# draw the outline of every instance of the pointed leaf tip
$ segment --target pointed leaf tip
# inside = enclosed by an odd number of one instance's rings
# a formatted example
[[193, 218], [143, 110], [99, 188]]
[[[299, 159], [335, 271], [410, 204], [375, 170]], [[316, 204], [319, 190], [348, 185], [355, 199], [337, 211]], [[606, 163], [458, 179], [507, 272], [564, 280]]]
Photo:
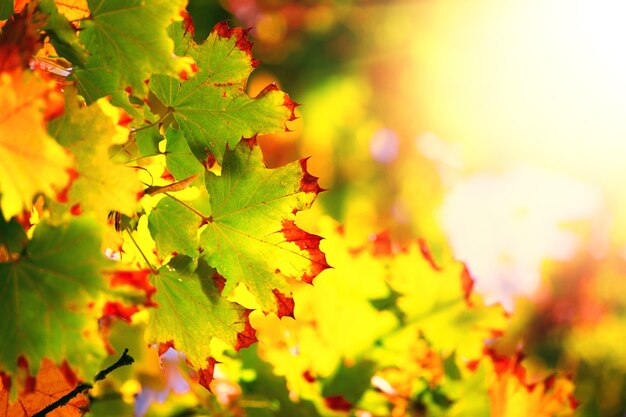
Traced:
[[295, 109], [301, 105], [301, 104], [298, 103], [292, 100], [288, 94], [285, 94], [283, 104], [291, 113], [289, 120], [290, 121], [296, 120], [297, 118], [295, 114]]
[[421, 252], [424, 258], [430, 265], [435, 271], [441, 271], [442, 268], [438, 265], [437, 264], [433, 257], [429, 247], [427, 243], [424, 239], [420, 238], [419, 240], [418, 238], [418, 244]]
[[216, 33], [219, 37], [229, 39], [231, 39], [234, 35], [235, 39], [235, 46], [246, 53], [252, 59], [252, 48], [253, 44], [250, 40], [248, 34], [249, 30], [244, 29], [239, 27], [230, 28], [227, 21], [220, 22], [213, 28], [212, 33]]
[[304, 158], [299, 161], [302, 169], [302, 178], [300, 184], [300, 190], [306, 193], [313, 193], [317, 195], [322, 192], [327, 190], [321, 187], [320, 187], [318, 183], [319, 177], [314, 176], [308, 172], [307, 168], [308, 158]]
[[[284, 317], [288, 317], [295, 318], [294, 316], [295, 302], [293, 298], [285, 295], [276, 289], [274, 289], [273, 293], [275, 297], [277, 306], [278, 306], [277, 315], [279, 318]], [[276, 272], [278, 273], [281, 271], [277, 270]]]
[[198, 370], [199, 383], [203, 386], [210, 392], [212, 392], [210, 385], [214, 378], [214, 373], [215, 365], [220, 362], [217, 362], [214, 358], [210, 357], [207, 360], [207, 367]]
[[283, 220], [281, 232], [285, 237], [286, 241], [294, 243], [302, 250], [307, 252], [310, 263], [309, 269], [302, 275], [301, 280], [309, 284], [313, 282], [314, 278], [326, 269], [331, 268], [327, 262], [325, 253], [320, 250], [319, 246], [320, 242], [323, 238], [317, 235], [311, 234], [299, 228], [293, 220]]
[[193, 38], [195, 31], [193, 20], [191, 14], [186, 10], [181, 10], [180, 15], [183, 18], [185, 33], [189, 33]]
[[249, 316], [252, 310], [246, 310], [242, 316], [245, 325], [244, 330], [237, 334], [237, 342], [235, 346], [235, 350], [238, 351], [242, 349], [250, 346], [258, 341], [256, 334], [256, 330], [252, 327], [249, 318]]

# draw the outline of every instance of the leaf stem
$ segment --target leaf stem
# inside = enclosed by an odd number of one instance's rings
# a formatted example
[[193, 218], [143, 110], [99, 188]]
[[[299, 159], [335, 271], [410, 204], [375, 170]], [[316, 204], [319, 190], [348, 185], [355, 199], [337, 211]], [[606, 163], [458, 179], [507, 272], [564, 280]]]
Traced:
[[92, 20], [92, 16], [90, 15], [80, 18], [71, 20], [69, 20], [69, 23], [74, 23], [81, 22], [87, 20]]
[[143, 258], [146, 263], [153, 273], [157, 273], [157, 271], [152, 265], [147, 258], [143, 251], [137, 243], [128, 227], [127, 226], [124, 230], [126, 231], [130, 238], [133, 243]]
[[156, 121], [137, 128], [131, 129], [131, 133], [136, 133], [136, 132], [150, 128], [163, 122], [168, 116], [172, 114], [174, 110], [172, 107], [168, 107], [167, 111]]
[[185, 207], [200, 217], [204, 221], [209, 222], [209, 217], [206, 216], [202, 213], [193, 207], [183, 201], [180, 200], [172, 195], [168, 192], [165, 192], [164, 194]]
[[121, 357], [113, 364], [107, 368], [101, 371], [95, 376], [94, 381], [97, 382], [101, 380], [105, 379], [108, 374], [118, 368], [134, 363], [134, 358], [128, 354], [128, 348], [126, 348], [123, 353]]
[[[138, 128], [130, 128], [130, 134], [150, 128], [161, 123], [171, 114], [172, 114], [174, 109], [172, 107], [168, 107], [167, 111], [156, 121], [152, 123], [149, 123]], [[109, 159], [111, 159], [121, 152], [125, 151], [128, 146], [129, 146], [136, 141], [134, 137], [128, 140], [125, 144], [111, 155]], [[141, 158], [136, 158], [139, 159]]]
[[93, 388], [92, 384], [86, 383], [81, 383], [75, 388], [67, 394], [63, 396], [51, 404], [50, 404], [40, 411], [32, 415], [32, 417], [44, 417], [50, 412], [54, 410], [67, 404], [71, 400], [79, 394], [86, 390]]

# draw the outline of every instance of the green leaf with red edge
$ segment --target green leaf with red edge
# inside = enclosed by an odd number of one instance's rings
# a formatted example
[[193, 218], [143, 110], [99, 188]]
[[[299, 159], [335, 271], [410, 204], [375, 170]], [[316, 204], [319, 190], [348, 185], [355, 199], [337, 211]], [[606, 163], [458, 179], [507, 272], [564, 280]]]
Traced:
[[129, 86], [135, 95], [144, 97], [147, 93], [145, 82], [154, 73], [168, 74], [173, 76], [188, 69], [189, 63], [173, 55], [173, 42], [167, 35], [167, 29], [173, 20], [180, 19], [180, 14], [186, 4], [186, 0], [88, 0], [90, 18], [81, 21], [79, 38], [90, 55], [86, 65], [75, 73], [81, 93], [89, 103], [116, 90], [122, 90]]
[[[101, 230], [91, 220], [80, 218], [60, 227], [52, 227], [45, 223], [39, 224], [35, 230], [32, 240], [28, 242], [20, 257], [0, 264], [0, 316], [13, 318], [0, 321], [0, 340], [12, 342], [0, 344], [0, 368], [10, 373], [17, 371], [18, 357], [23, 357], [32, 365], [37, 367], [45, 355], [57, 363], [67, 359], [74, 366], [80, 366], [83, 376], [94, 374], [104, 353], [104, 346], [98, 335], [97, 319], [99, 315], [92, 305], [97, 299], [108, 291], [102, 272], [112, 265], [100, 252]], [[35, 374], [38, 369], [31, 369]]]
[[211, 341], [216, 337], [236, 350], [248, 346], [257, 340], [248, 319], [249, 311], [237, 303], [227, 301], [220, 293], [221, 278], [203, 260], [197, 261], [185, 256], [177, 256], [151, 276], [151, 281], [156, 290], [154, 297], [157, 307], [150, 311], [150, 318], [146, 336], [148, 343], [172, 347], [185, 353], [188, 362], [196, 369], [203, 370], [207, 388], [210, 381], [209, 368], [211, 364]]
[[287, 121], [295, 120], [294, 109], [298, 105], [274, 85], [269, 86], [255, 98], [249, 97], [246, 92], [247, 79], [257, 62], [251, 57], [251, 43], [248, 39], [246, 31], [240, 28], [230, 29], [226, 23], [220, 23], [215, 27], [206, 41], [198, 45], [193, 40], [187, 24], [174, 24], [170, 29], [170, 33], [176, 44], [175, 52], [179, 55], [189, 55], [197, 62], [198, 72], [186, 82], [167, 76], [155, 76], [151, 79], [150, 88], [155, 95], [172, 114], [174, 119], [183, 131], [193, 153], [204, 164], [208, 158], [215, 158], [220, 165], [227, 145], [232, 149], [242, 137], [249, 138], [258, 134], [267, 134], [285, 130]]
[[253, 140], [242, 141], [234, 150], [225, 152], [221, 176], [206, 173], [206, 187], [211, 197], [211, 211], [206, 219], [207, 224], [200, 237], [200, 245], [203, 250], [203, 258], [226, 278], [225, 295], [230, 295], [238, 284], [243, 283], [254, 296], [264, 311], [278, 311], [280, 307], [276, 289], [283, 294], [290, 294], [289, 278], [309, 283], [322, 271], [328, 267], [324, 253], [319, 249], [320, 237], [308, 233], [295, 226], [295, 216], [298, 211], [309, 208], [321, 190], [315, 177], [306, 171], [306, 159], [275, 169], [265, 168], [260, 150]]

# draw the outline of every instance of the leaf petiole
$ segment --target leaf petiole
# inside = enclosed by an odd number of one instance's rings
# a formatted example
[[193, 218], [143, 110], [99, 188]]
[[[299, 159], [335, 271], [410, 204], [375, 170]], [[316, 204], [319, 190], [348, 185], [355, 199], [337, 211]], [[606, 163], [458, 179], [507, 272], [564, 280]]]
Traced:
[[128, 227], [127, 226], [124, 230], [126, 231], [130, 238], [133, 243], [143, 258], [146, 263], [153, 273], [157, 274], [157, 271], [152, 265], [147, 258], [143, 251], [137, 243]]
[[181, 200], [175, 197], [168, 192], [165, 192], [164, 194], [185, 207], [200, 217], [203, 221], [208, 222], [209, 222], [210, 217], [205, 216], [205, 215], [193, 207]]
[[156, 121], [137, 128], [131, 129], [131, 133], [135, 133], [139, 131], [147, 129], [160, 124], [165, 121], [166, 118], [173, 113], [174, 109], [173, 107], [168, 107], [167, 111]]

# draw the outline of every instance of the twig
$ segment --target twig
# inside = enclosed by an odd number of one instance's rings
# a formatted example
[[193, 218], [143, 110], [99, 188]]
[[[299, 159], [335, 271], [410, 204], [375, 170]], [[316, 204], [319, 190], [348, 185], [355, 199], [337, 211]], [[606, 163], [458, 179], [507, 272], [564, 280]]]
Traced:
[[150, 269], [153, 273], [157, 273], [157, 272], [156, 268], [152, 266], [150, 262], [134, 238], [130, 229], [131, 228], [125, 227], [124, 231], [125, 230], [133, 243], [139, 252]]
[[113, 364], [104, 370], [99, 372], [94, 379], [94, 382], [97, 382], [106, 378], [109, 373], [120, 367], [132, 364], [134, 362], [134, 358], [128, 354], [128, 349], [126, 348], [123, 353], [121, 357]]
[[86, 390], [93, 388], [92, 384], [86, 383], [81, 383], [75, 388], [67, 394], [57, 400], [40, 411], [34, 414], [32, 417], [44, 417], [50, 412], [54, 410], [67, 404], [71, 400], [79, 394]]
[[[33, 417], [44, 417], [52, 411], [68, 404], [68, 402], [81, 393], [85, 391], [93, 388], [93, 385], [88, 383], [81, 383], [71, 391], [32, 416]], [[104, 370], [100, 371], [94, 378], [94, 382], [102, 381], [109, 373], [120, 367], [132, 364], [134, 362], [134, 358], [128, 354], [128, 349], [126, 348], [120, 358], [115, 363]]]
[[165, 113], [156, 121], [151, 123], [149, 123], [140, 127], [131, 129], [131, 133], [135, 133], [142, 130], [148, 129], [152, 127], [160, 124], [165, 121], [166, 118], [173, 113], [174, 109], [170, 106]]

